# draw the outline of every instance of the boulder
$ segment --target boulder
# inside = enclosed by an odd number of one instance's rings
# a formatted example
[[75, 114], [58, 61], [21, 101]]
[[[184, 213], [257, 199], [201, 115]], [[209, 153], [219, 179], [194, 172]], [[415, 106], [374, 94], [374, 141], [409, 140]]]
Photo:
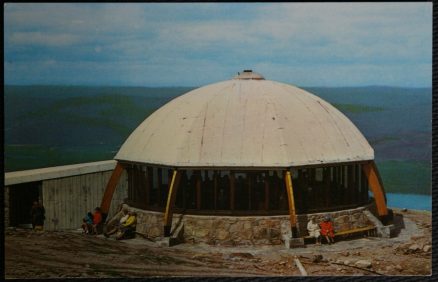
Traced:
[[432, 247], [431, 245], [426, 245], [423, 247], [423, 251], [426, 252], [427, 252], [431, 251]]
[[205, 236], [209, 235], [209, 229], [199, 228], [201, 229], [196, 230], [195, 233], [197, 237], [207, 237]]
[[155, 226], [150, 228], [148, 233], [148, 237], [151, 238], [159, 237], [161, 234], [161, 232], [159, 228]]
[[219, 230], [217, 234], [217, 239], [222, 240], [229, 239], [229, 232], [225, 230]]
[[358, 260], [360, 261], [356, 261], [355, 266], [363, 268], [370, 268], [372, 265], [371, 261], [367, 260]]
[[415, 252], [419, 250], [420, 248], [421, 247], [417, 244], [414, 244], [410, 246], [409, 249], [410, 251]]

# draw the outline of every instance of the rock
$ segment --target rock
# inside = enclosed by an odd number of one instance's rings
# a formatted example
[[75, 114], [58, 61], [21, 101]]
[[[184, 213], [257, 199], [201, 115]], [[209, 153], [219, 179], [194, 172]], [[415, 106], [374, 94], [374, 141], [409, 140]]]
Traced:
[[427, 252], [431, 251], [432, 247], [431, 245], [426, 245], [423, 247], [423, 251], [426, 252]]
[[415, 252], [419, 250], [420, 248], [421, 247], [417, 244], [414, 244], [410, 246], [409, 249], [410, 251]]
[[345, 260], [344, 263], [344, 265], [350, 265], [351, 263], [351, 261], [349, 260]]
[[237, 222], [237, 223], [232, 224], [229, 229], [230, 232], [233, 233], [239, 233], [243, 228], [243, 224], [241, 222]]
[[369, 268], [373, 265], [372, 264], [369, 260], [360, 260], [356, 262], [355, 265], [355, 266], [363, 268]]
[[238, 252], [240, 253], [232, 253], [231, 252], [230, 257], [233, 258], [237, 257], [247, 259], [252, 259], [255, 257], [252, 254], [248, 253], [244, 253]]
[[407, 208], [403, 208], [402, 211], [403, 212], [407, 212]]
[[229, 232], [228, 232], [225, 230], [219, 230], [217, 235], [217, 239], [222, 240], [228, 239], [229, 237]]
[[240, 238], [247, 240], [251, 239], [253, 234], [252, 235], [252, 230], [250, 229], [245, 229], [239, 234], [240, 236], [238, 237], [242, 237]]
[[390, 266], [386, 266], [385, 269], [386, 271], [390, 272], [394, 270], [394, 267]]
[[344, 261], [343, 261], [339, 259], [338, 258], [335, 262], [335, 263], [340, 264], [344, 264]]
[[199, 229], [195, 231], [196, 236], [199, 237], [205, 237], [209, 234], [209, 230], [207, 229]]
[[314, 255], [312, 259], [313, 264], [314, 263], [318, 263], [322, 261], [323, 260], [323, 256], [321, 255]]
[[341, 268], [336, 268], [336, 271], [341, 271], [343, 269]]
[[348, 257], [350, 254], [348, 251], [343, 253], [341, 254]]
[[398, 264], [398, 265], [395, 266], [396, 269], [400, 271], [404, 270], [403, 269], [402, 266]]
[[154, 226], [155, 227], [150, 228], [148, 235], [148, 237], [153, 238], [159, 237], [161, 233], [160, 229], [158, 227]]

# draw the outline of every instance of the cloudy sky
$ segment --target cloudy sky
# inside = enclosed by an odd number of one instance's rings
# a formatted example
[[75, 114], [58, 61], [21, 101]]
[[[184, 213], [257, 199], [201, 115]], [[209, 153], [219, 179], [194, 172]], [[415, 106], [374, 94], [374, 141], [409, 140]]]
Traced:
[[223, 4], [219, 3], [161, 4], [154, 3], [76, 4], [16, 4], [5, 4], [4, 15], [5, 84], [123, 85], [144, 86], [198, 86], [230, 78], [243, 69], [253, 69], [269, 79], [290, 83], [300, 86], [352, 86], [375, 85], [431, 87], [432, 67], [432, 3], [323, 3]]

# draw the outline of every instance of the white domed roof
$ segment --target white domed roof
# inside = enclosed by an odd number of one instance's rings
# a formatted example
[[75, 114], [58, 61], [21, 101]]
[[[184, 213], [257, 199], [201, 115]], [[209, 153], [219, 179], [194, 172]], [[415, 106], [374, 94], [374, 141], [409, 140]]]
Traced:
[[115, 160], [180, 167], [286, 167], [328, 163], [348, 162], [374, 159], [374, 152], [365, 138], [352, 122], [338, 110], [320, 98], [301, 89], [290, 85], [263, 79], [234, 79], [198, 88], [174, 99], [156, 111], [138, 126], [124, 143], [115, 157]]

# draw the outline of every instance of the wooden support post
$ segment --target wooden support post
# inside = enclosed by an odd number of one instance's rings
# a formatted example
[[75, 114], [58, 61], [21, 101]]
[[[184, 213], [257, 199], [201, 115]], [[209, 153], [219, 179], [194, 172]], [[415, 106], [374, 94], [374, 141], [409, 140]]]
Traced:
[[201, 189], [202, 173], [200, 170], [196, 178], [196, 206], [199, 211], [201, 208]]
[[368, 180], [369, 186], [374, 196], [376, 203], [378, 213], [382, 220], [385, 224], [387, 218], [388, 212], [386, 205], [385, 197], [383, 188], [383, 184], [381, 183], [378, 175], [377, 168], [375, 165], [374, 161], [370, 161], [362, 166], [363, 171]]
[[155, 203], [156, 199], [152, 197], [153, 183], [153, 168], [151, 167], [147, 167], [148, 183], [149, 194], [148, 199], [148, 205], [152, 206]]
[[174, 206], [178, 187], [179, 185], [181, 174], [178, 170], [174, 170], [172, 176], [171, 182], [169, 187], [169, 191], [168, 195], [167, 200], [164, 217], [164, 234], [165, 238], [170, 236], [172, 223], [173, 211]]
[[297, 238], [298, 237], [296, 223], [296, 218], [295, 205], [294, 198], [292, 181], [291, 174], [289, 170], [288, 170], [284, 172], [284, 179], [285, 181], [288, 198], [289, 209], [290, 221], [291, 229], [293, 238]]
[[235, 198], [235, 177], [234, 172], [230, 172], [230, 210], [234, 210]]
[[347, 168], [347, 179], [348, 199], [347, 203], [349, 204], [354, 203], [354, 186], [355, 188], [353, 181], [354, 165], [348, 165]]
[[106, 215], [108, 214], [111, 203], [113, 196], [114, 193], [120, 178], [124, 169], [122, 165], [118, 162], [107, 184], [106, 189], [103, 196], [100, 207], [101, 209], [101, 213]]
[[157, 168], [157, 179], [158, 191], [157, 189], [158, 196], [157, 200], [158, 202], [158, 206], [161, 207], [162, 207], [162, 170], [161, 168]]
[[269, 172], [267, 172], [266, 171], [264, 180], [265, 196], [265, 210], [268, 211], [269, 209]]
[[249, 171], [249, 173], [247, 173], [247, 181], [248, 197], [248, 210], [251, 210], [252, 192], [251, 190], [252, 180], [252, 175]]
[[214, 177], [213, 175], [214, 183], [214, 189], [213, 187], [214, 191], [214, 209], [217, 210], [217, 198], [218, 182], [218, 172], [216, 171], [214, 171]]
[[329, 207], [331, 205], [330, 198], [330, 184], [331, 186], [330, 177], [330, 167], [325, 167], [327, 168], [323, 168], [323, 182], [325, 195], [325, 199], [324, 201], [325, 207]]
[[150, 177], [149, 173], [149, 169], [150, 168], [146, 167], [146, 171], [144, 172], [143, 173], [144, 178], [145, 182], [145, 204], [147, 208], [149, 206], [150, 198], [150, 183], [149, 179]]

